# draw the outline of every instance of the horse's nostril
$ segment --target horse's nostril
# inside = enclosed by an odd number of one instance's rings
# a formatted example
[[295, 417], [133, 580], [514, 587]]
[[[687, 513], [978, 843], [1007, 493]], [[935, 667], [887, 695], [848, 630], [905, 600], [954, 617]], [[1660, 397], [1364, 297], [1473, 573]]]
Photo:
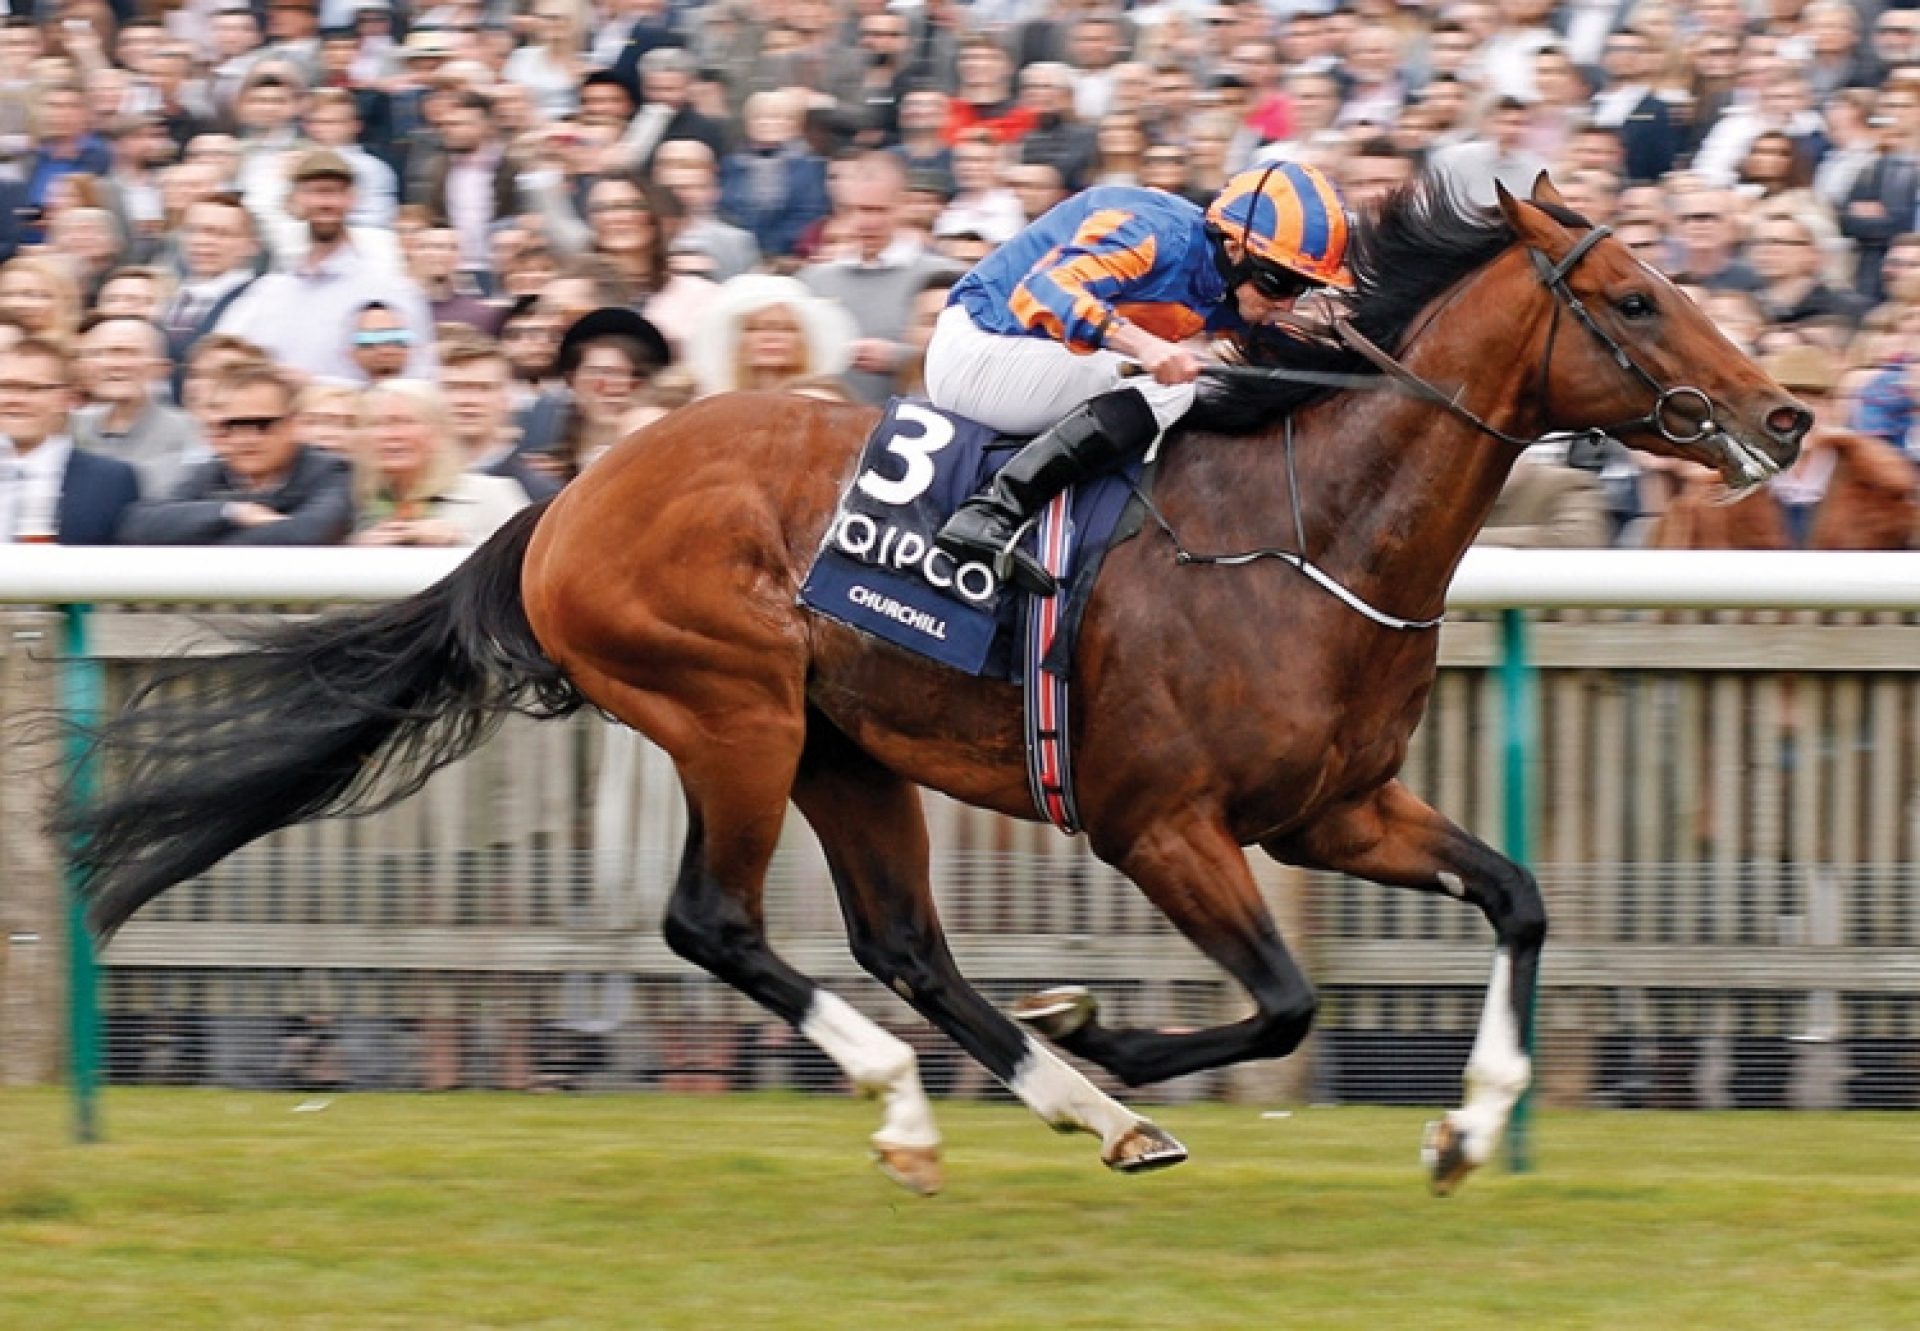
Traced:
[[1798, 443], [1814, 423], [1811, 412], [1798, 406], [1782, 406], [1769, 413], [1765, 420], [1765, 425], [1770, 435], [1781, 442]]

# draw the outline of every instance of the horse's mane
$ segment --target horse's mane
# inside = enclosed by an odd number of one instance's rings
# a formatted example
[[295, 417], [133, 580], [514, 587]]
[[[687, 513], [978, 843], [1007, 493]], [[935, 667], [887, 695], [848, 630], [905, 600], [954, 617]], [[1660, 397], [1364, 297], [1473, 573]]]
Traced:
[[[1515, 235], [1498, 210], [1467, 203], [1436, 182], [1424, 181], [1401, 187], [1356, 221], [1349, 246], [1349, 262], [1356, 282], [1347, 317], [1371, 342], [1397, 354], [1420, 313], [1457, 282], [1488, 263], [1514, 243]], [[1187, 424], [1225, 434], [1247, 434], [1270, 428], [1286, 414], [1333, 391], [1322, 386], [1250, 379], [1206, 382]], [[1378, 374], [1374, 365], [1352, 352], [1300, 342], [1276, 333], [1255, 335], [1247, 343], [1247, 362], [1350, 374]], [[1586, 230], [1592, 224], [1563, 206], [1536, 203], [1561, 223]]]

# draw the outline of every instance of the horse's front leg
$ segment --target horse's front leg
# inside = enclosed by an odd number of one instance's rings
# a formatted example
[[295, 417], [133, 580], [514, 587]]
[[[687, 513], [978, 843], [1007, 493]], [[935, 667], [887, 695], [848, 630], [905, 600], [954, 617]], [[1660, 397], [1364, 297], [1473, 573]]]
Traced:
[[1388, 885], [1444, 892], [1477, 905], [1495, 928], [1496, 950], [1485, 1005], [1467, 1068], [1465, 1104], [1430, 1128], [1425, 1153], [1434, 1191], [1447, 1194], [1473, 1169], [1490, 1159], [1513, 1109], [1532, 1078], [1527, 1036], [1546, 925], [1544, 904], [1534, 876], [1417, 799], [1399, 782], [1390, 782], [1361, 801], [1341, 807], [1304, 828], [1262, 845], [1277, 859], [1300, 866], [1348, 873]]
[[1126, 874], [1186, 937], [1239, 981], [1256, 1004], [1256, 1012], [1243, 1020], [1191, 1032], [1105, 1027], [1090, 993], [1076, 986], [1046, 991], [1021, 1001], [1015, 1015], [1071, 1052], [1100, 1065], [1129, 1084], [1139, 1085], [1248, 1060], [1280, 1057], [1292, 1052], [1307, 1035], [1317, 1007], [1314, 993], [1287, 950], [1259, 892], [1243, 850], [1218, 817], [1196, 808], [1168, 817], [1131, 838], [1123, 848], [1099, 845], [1101, 853]]

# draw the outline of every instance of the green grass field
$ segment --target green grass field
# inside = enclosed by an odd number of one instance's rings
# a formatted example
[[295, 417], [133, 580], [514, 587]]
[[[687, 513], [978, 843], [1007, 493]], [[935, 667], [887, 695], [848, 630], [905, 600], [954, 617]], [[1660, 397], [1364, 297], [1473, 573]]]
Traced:
[[944, 1104], [949, 1190], [929, 1201], [895, 1191], [863, 1159], [874, 1108], [838, 1099], [347, 1095], [303, 1112], [301, 1096], [116, 1090], [104, 1098], [107, 1143], [71, 1146], [63, 1097], [39, 1091], [0, 1093], [0, 1327], [28, 1329], [443, 1328], [479, 1327], [777, 1329], [1162, 1328], [1548, 1328], [1903, 1331], [1920, 1326], [1920, 1115], [1545, 1114], [1537, 1123], [1537, 1173], [1487, 1172], [1444, 1202], [1426, 1196], [1416, 1160], [1421, 1112], [1308, 1108], [1278, 1119], [1244, 1107], [1171, 1107], [1158, 1116], [1194, 1150], [1190, 1163], [1160, 1175], [1119, 1178], [1100, 1168], [1091, 1139], [1055, 1137], [1015, 1107]]

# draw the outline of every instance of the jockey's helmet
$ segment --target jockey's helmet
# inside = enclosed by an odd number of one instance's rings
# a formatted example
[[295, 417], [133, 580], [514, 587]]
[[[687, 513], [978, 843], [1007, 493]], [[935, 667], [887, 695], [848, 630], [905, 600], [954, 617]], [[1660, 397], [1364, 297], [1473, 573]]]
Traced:
[[1277, 267], [1316, 284], [1351, 290], [1352, 280], [1346, 263], [1349, 234], [1348, 217], [1338, 193], [1329, 179], [1315, 167], [1293, 162], [1278, 162], [1242, 170], [1230, 178], [1207, 210], [1205, 219], [1220, 236], [1238, 240], [1246, 252], [1245, 270], [1234, 277], [1235, 282], [1258, 278], [1261, 266]]

